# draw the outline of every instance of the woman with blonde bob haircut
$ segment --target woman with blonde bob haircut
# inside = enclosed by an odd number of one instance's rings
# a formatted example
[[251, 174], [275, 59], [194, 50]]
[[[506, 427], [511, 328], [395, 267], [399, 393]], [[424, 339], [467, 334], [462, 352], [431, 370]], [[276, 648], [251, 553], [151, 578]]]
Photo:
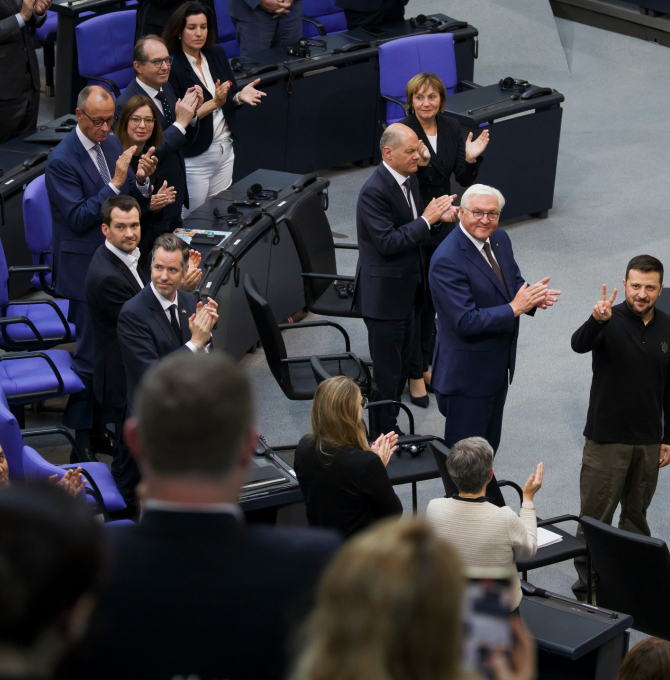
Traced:
[[321, 383], [315, 393], [312, 410], [312, 433], [303, 437], [296, 449], [294, 467], [305, 498], [308, 521], [310, 525], [337, 529], [348, 537], [382, 518], [402, 513], [402, 504], [394, 491], [385, 468], [396, 446], [398, 437], [395, 433], [382, 434], [372, 445], [368, 444], [363, 417], [363, 409], [367, 402], [362, 396], [359, 387], [352, 379], [344, 376], [336, 376]]
[[[479, 678], [461, 669], [461, 612], [464, 583], [463, 567], [459, 555], [449, 543], [435, 534], [423, 519], [414, 518], [397, 522], [386, 521], [352, 539], [340, 550], [325, 572], [318, 591], [317, 602], [304, 630], [302, 648], [288, 680], [462, 680]], [[535, 646], [517, 618], [511, 622], [515, 644], [509, 661], [502, 653], [491, 656], [490, 664], [494, 680], [534, 680], [536, 673]]]

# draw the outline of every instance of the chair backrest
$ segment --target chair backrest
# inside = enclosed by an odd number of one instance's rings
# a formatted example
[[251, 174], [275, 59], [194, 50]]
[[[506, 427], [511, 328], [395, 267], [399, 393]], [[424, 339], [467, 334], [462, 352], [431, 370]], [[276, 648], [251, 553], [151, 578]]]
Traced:
[[[347, 30], [347, 23], [344, 11], [336, 6], [334, 0], [303, 0], [302, 14], [303, 16], [320, 22], [324, 27], [327, 34], [342, 32]], [[303, 22], [303, 35], [307, 37], [314, 37], [318, 35], [318, 31], [316, 27], [308, 22]]]
[[670, 555], [666, 543], [660, 539], [648, 537], [619, 529], [583, 515], [582, 525], [595, 573], [596, 600], [599, 606], [628, 614], [634, 617], [634, 628], [649, 635], [670, 639]]
[[19, 426], [15, 417], [10, 410], [3, 390], [0, 388], [0, 444], [6, 457], [9, 468], [10, 479], [16, 479], [21, 480], [25, 479], [23, 459], [23, 450], [24, 446]]
[[35, 29], [35, 40], [39, 42], [55, 42], [57, 37], [57, 13], [51, 10], [47, 10], [47, 17], [44, 23], [39, 27]]
[[8, 281], [9, 277], [7, 264], [3, 246], [2, 247], [2, 242], [0, 239], [0, 307], [8, 302], [9, 302], [8, 285]]
[[235, 27], [228, 13], [228, 0], [214, 0], [215, 11], [217, 19], [218, 41], [224, 49], [229, 59], [239, 56], [240, 52], [240, 48], [237, 39], [237, 35]]
[[[131, 81], [134, 75], [133, 62], [133, 54], [136, 17], [136, 10], [126, 10], [99, 15], [89, 19], [76, 26], [75, 30], [78, 56], [79, 74], [102, 77], [114, 81], [122, 91]], [[105, 84], [90, 79], [89, 84]]]
[[245, 274], [243, 281], [244, 290], [270, 369], [277, 382], [284, 392], [290, 394], [290, 377], [286, 364], [282, 364], [281, 360], [287, 358], [286, 347], [275, 317], [268, 303], [259, 292], [255, 282], [250, 274]]
[[[285, 217], [285, 221], [297, 251], [303, 273], [313, 273], [337, 275], [337, 268], [334, 242], [329, 222], [319, 196], [315, 193], [306, 193], [290, 208]], [[331, 280], [304, 278], [304, 288], [307, 307], [310, 308], [333, 283]]]
[[[409, 37], [383, 43], [379, 48], [380, 90], [382, 95], [405, 101], [405, 88], [410, 79], [419, 73], [428, 72], [437, 74], [442, 80], [447, 90], [447, 95], [454, 94], [458, 82], [452, 33], [444, 33]], [[386, 115], [386, 123], [391, 124], [405, 117], [402, 108], [393, 102], [387, 102]]]
[[[23, 215], [26, 243], [32, 255], [32, 260], [34, 265], [46, 264], [51, 266], [53, 257], [50, 253], [42, 254], [52, 249], [52, 224], [51, 213], [45, 183], [45, 175], [41, 175], [27, 185], [23, 198]], [[39, 274], [34, 274], [31, 282], [34, 287], [41, 289]], [[51, 285], [51, 272], [45, 276], [47, 284]]]

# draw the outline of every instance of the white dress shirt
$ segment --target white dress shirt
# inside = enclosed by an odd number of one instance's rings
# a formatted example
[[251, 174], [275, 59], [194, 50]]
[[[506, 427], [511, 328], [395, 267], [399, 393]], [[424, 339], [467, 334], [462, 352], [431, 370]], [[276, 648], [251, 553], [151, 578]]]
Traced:
[[175, 512], [190, 513], [211, 513], [230, 514], [234, 516], [238, 522], [244, 523], [244, 516], [240, 508], [237, 504], [229, 503], [187, 503], [161, 500], [153, 498], [149, 498], [141, 502], [142, 513], [153, 510], [156, 511]]
[[[87, 138], [77, 124], [76, 131], [77, 135], [81, 143], [96, 167], [100, 172], [100, 167], [98, 163], [98, 156], [95, 150], [96, 143]], [[146, 178], [144, 184], [137, 183], [137, 187], [144, 197], [150, 197], [151, 187], [148, 177]], [[119, 189], [110, 181], [108, 185], [117, 195], [121, 193]], [[109, 176], [113, 177], [115, 173], [115, 167], [112, 172], [108, 166]]]
[[[473, 243], [489, 266], [492, 266], [484, 250], [484, 245], [488, 242], [490, 247], [490, 239], [488, 238], [484, 241], [479, 240], [473, 236], [468, 232], [466, 230], [460, 222], [459, 227], [468, 239]], [[496, 262], [498, 262], [492, 249], [491, 250], [492, 256]]]
[[[403, 195], [407, 196], [404, 189], [407, 178], [397, 172], [384, 161], [383, 164], [400, 186]], [[409, 195], [409, 201], [414, 219], [418, 219], [418, 214], [411, 190], [407, 192]], [[422, 214], [422, 217], [430, 230], [431, 226], [426, 218]]]
[[[179, 317], [180, 318], [178, 306], [178, 294], [175, 294], [175, 298], [174, 301], [170, 301], [159, 293], [152, 282], [150, 286], [152, 290], [165, 312], [167, 320], [171, 323], [171, 317], [169, 309], [174, 304], [177, 308], [176, 316], [178, 325], [180, 325]], [[192, 341], [188, 340], [185, 344], [193, 353], [198, 353], [198, 350]], [[203, 350], [207, 353], [209, 351], [206, 346]]]
[[137, 281], [141, 289], [144, 288], [144, 284], [141, 279], [137, 271], [137, 267], [140, 256], [140, 250], [136, 247], [133, 252], [129, 254], [116, 247], [107, 240], [105, 240], [105, 246], [127, 266]]
[[[135, 79], [138, 84], [147, 94], [152, 100], [162, 115], [165, 115], [162, 103], [156, 96], [162, 90], [157, 90], [137, 78]], [[176, 121], [176, 111], [172, 111], [173, 117], [175, 120], [172, 124], [185, 135], [186, 131], [182, 125]], [[194, 125], [197, 121], [197, 114], [191, 121], [188, 125]]]
[[[216, 92], [216, 88], [208, 64], [208, 62], [202, 50], [200, 53], [201, 61], [200, 68], [198, 68], [197, 61], [193, 56], [184, 52], [188, 61], [196, 74], [203, 80], [206, 87], [210, 94], [214, 97]], [[231, 134], [225, 119], [222, 108], [218, 107], [212, 114], [213, 132], [213, 144], [220, 143], [229, 138]]]

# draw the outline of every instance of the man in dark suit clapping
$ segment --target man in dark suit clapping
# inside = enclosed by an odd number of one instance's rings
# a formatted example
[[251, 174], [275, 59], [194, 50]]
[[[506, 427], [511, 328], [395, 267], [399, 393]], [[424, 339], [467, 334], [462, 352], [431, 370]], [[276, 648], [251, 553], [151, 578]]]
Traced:
[[[417, 179], [419, 141], [415, 132], [402, 124], [393, 124], [386, 129], [380, 141], [383, 162], [362, 188], [357, 203], [357, 227], [359, 251], [354, 294], [354, 308], [361, 312], [368, 330], [369, 346], [380, 400], [390, 399], [399, 401], [409, 372], [412, 347], [414, 308], [421, 295], [425, 273], [420, 244], [427, 242], [442, 218], [446, 219], [455, 196], [443, 196], [433, 199], [424, 210]], [[398, 432], [396, 421], [397, 411], [391, 407], [375, 409], [374, 437], [381, 433]]]
[[102, 593], [94, 620], [100, 624], [85, 646], [90, 665], [87, 676], [103, 680], [162, 680], [179, 677], [239, 680], [281, 680], [287, 669], [287, 644], [308, 605], [321, 572], [341, 541], [330, 531], [245, 524], [237, 503], [242, 485], [246, 482], [256, 442], [251, 385], [243, 369], [222, 353], [196, 354], [182, 352], [172, 355], [147, 372], [137, 392], [135, 417], [126, 422], [125, 436], [142, 469], [144, 490], [143, 513], [138, 525], [113, 528], [108, 532], [115, 549], [116, 572], [108, 588]]
[[72, 366], [87, 387], [84, 391], [70, 397], [63, 422], [76, 431], [77, 444], [87, 458], [92, 457], [91, 431], [94, 427], [93, 366], [93, 329], [85, 293], [85, 279], [94, 253], [104, 240], [100, 227], [101, 205], [110, 197], [121, 194], [133, 195], [143, 211], [149, 208], [151, 189], [148, 177], [155, 171], [157, 161], [153, 156], [153, 148], [141, 157], [138, 164], [137, 178], [129, 166], [135, 147], [124, 150], [117, 138], [110, 134], [114, 117], [114, 99], [103, 87], [92, 86], [83, 88], [78, 97], [76, 113], [79, 125], [50, 153], [45, 175], [45, 180], [52, 216], [53, 246], [53, 272], [57, 294], [70, 300], [69, 313], [76, 327], [77, 345]]

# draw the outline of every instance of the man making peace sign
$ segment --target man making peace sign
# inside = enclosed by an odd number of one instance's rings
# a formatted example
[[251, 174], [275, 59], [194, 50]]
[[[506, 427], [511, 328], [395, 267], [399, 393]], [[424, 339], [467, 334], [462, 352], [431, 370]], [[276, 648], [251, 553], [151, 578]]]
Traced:
[[[648, 536], [652, 535], [645, 517], [656, 487], [659, 469], [670, 463], [670, 323], [670, 316], [654, 307], [663, 287], [663, 264], [649, 254], [633, 257], [628, 264], [624, 281], [625, 302], [613, 306], [617, 288], [608, 299], [605, 283], [602, 288], [602, 299], [595, 304], [590, 319], [572, 335], [572, 349], [578, 353], [592, 352], [593, 375], [586, 426], [584, 431], [585, 441], [580, 480], [581, 514], [611, 524], [616, 507], [621, 503], [619, 528]], [[586, 558], [577, 558], [574, 563], [580, 578], [572, 587], [575, 597], [586, 600]], [[581, 526], [576, 535], [583, 540]]]

